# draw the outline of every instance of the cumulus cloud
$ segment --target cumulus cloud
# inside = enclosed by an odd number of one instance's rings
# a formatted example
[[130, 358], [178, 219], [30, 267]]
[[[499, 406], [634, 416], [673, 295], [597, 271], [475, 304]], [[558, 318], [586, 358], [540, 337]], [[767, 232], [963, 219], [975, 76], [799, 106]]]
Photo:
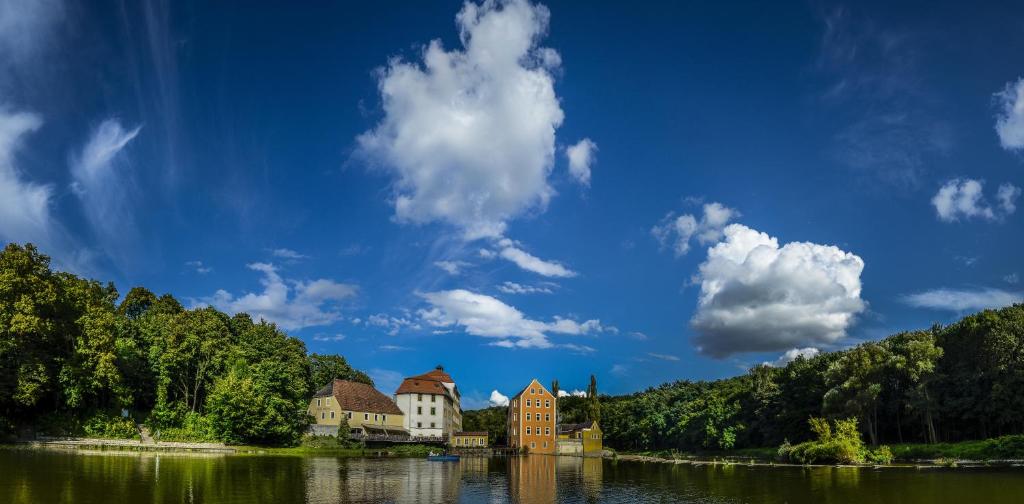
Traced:
[[134, 239], [136, 232], [135, 214], [133, 201], [134, 185], [134, 176], [123, 151], [140, 132], [141, 126], [126, 130], [117, 119], [107, 119], [100, 123], [80, 152], [71, 156], [70, 169], [73, 191], [81, 202], [86, 218], [111, 255], [116, 255], [127, 246], [125, 242]]
[[956, 312], [964, 312], [1000, 308], [1014, 304], [1024, 302], [1024, 293], [1007, 291], [994, 288], [972, 289], [960, 289], [941, 288], [908, 295], [902, 299], [911, 306], [936, 310]]
[[417, 313], [425, 323], [435, 327], [448, 327], [459, 326], [470, 335], [499, 339], [492, 345], [509, 348], [551, 348], [555, 345], [548, 339], [548, 334], [579, 335], [600, 332], [605, 329], [598, 320], [588, 320], [582, 323], [567, 318], [555, 317], [551, 322], [546, 322], [530, 319], [517, 309], [493, 297], [461, 289], [424, 293], [418, 294], [430, 305], [430, 309], [422, 309]]
[[1008, 83], [1003, 90], [995, 94], [996, 99], [999, 109], [997, 113], [995, 128], [1002, 147], [1007, 150], [1016, 151], [1024, 149], [1024, 77], [1014, 82]]
[[773, 362], [765, 362], [762, 364], [774, 367], [783, 367], [800, 357], [806, 358], [808, 359], [817, 355], [820, 353], [819, 349], [812, 347], [807, 347], [805, 348], [796, 348], [788, 350]]
[[584, 139], [566, 149], [566, 155], [568, 159], [570, 175], [582, 185], [589, 187], [591, 178], [591, 166], [596, 159], [597, 144], [588, 138]]
[[446, 260], [442, 261], [438, 261], [434, 262], [434, 265], [439, 268], [451, 275], [456, 275], [460, 274], [461, 270], [466, 267], [471, 265], [469, 263], [462, 261], [451, 261]]
[[27, 180], [17, 166], [16, 157], [23, 144], [23, 137], [41, 127], [42, 123], [41, 117], [35, 114], [23, 112], [12, 112], [0, 105], [0, 240], [5, 241], [19, 241], [32, 242], [45, 249], [52, 245], [54, 224], [50, 204], [53, 188], [49, 185], [40, 185]]
[[357, 287], [350, 284], [340, 283], [327, 279], [319, 279], [312, 281], [287, 281], [282, 278], [273, 264], [263, 263], [250, 263], [247, 267], [264, 275], [260, 282], [265, 290], [259, 293], [249, 293], [236, 297], [224, 289], [216, 291], [213, 296], [199, 299], [199, 305], [210, 305], [228, 313], [246, 312], [256, 319], [262, 319], [275, 323], [285, 330], [295, 330], [313, 326], [326, 325], [340, 320], [341, 315], [337, 309], [337, 303], [353, 297], [357, 294]]
[[651, 232], [663, 248], [671, 247], [677, 257], [687, 254], [690, 248], [690, 242], [695, 236], [700, 244], [705, 245], [719, 241], [722, 236], [722, 230], [728, 222], [740, 216], [740, 212], [716, 202], [712, 202], [703, 205], [703, 215], [699, 220], [692, 214], [676, 215], [674, 211], [668, 214], [656, 225], [652, 228]]
[[498, 241], [499, 250], [496, 255], [515, 264], [522, 269], [548, 277], [565, 278], [574, 277], [578, 274], [556, 261], [550, 261], [539, 258], [522, 249], [520, 244], [510, 239], [505, 238]]
[[558, 397], [586, 397], [586, 392], [578, 389], [575, 389], [570, 392], [562, 389], [558, 390]]
[[983, 194], [983, 182], [978, 180], [957, 178], [946, 182], [931, 200], [939, 219], [945, 222], [955, 222], [962, 219], [966, 220], [976, 218], [987, 220], [996, 220], [1014, 213], [1016, 209], [1016, 201], [1021, 193], [1021, 189], [1009, 183], [1004, 183], [998, 188], [996, 196], [998, 203], [996, 207], [990, 206]]
[[724, 241], [708, 249], [708, 257], [700, 266], [697, 278], [702, 285], [696, 313], [690, 323], [697, 332], [695, 342], [700, 352], [718, 358], [741, 352], [782, 350], [812, 343], [829, 344], [843, 338], [856, 315], [866, 309], [861, 297], [860, 275], [865, 264], [860, 257], [836, 247], [805, 242], [792, 242], [780, 247], [776, 238], [739, 224], [731, 224], [724, 229]]
[[205, 265], [202, 261], [196, 260], [194, 261], [188, 261], [184, 264], [188, 267], [192, 269], [199, 274], [207, 274], [213, 271], [213, 268]]
[[308, 258], [309, 256], [300, 253], [291, 249], [285, 248], [278, 248], [271, 251], [271, 254], [276, 257], [288, 260], [299, 260]]
[[493, 407], [497, 406], [500, 407], [504, 407], [508, 406], [509, 402], [509, 397], [502, 394], [497, 390], [493, 390], [490, 395], [489, 401], [489, 405]]
[[435, 39], [422, 52], [422, 63], [394, 59], [380, 71], [378, 84], [385, 116], [377, 126], [356, 138], [361, 153], [394, 176], [394, 210], [397, 221], [414, 223], [445, 222], [460, 228], [467, 239], [502, 236], [508, 221], [530, 211], [543, 211], [555, 192], [548, 182], [555, 153], [555, 132], [564, 119], [553, 85], [552, 73], [561, 63], [556, 51], [538, 45], [548, 30], [549, 10], [524, 0], [487, 1], [480, 5], [467, 1], [456, 17], [462, 48], [448, 51]]
[[534, 294], [536, 293], [549, 294], [553, 293], [552, 289], [547, 285], [536, 286], [519, 284], [514, 282], [507, 281], [497, 287], [499, 291], [509, 294]]

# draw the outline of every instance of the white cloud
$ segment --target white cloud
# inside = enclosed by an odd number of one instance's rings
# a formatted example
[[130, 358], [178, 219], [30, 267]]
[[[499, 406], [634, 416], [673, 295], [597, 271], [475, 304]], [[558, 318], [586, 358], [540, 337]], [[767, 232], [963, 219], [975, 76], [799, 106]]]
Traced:
[[530, 319], [517, 309], [493, 297], [459, 289], [446, 291], [431, 292], [419, 294], [432, 307], [419, 310], [418, 314], [423, 321], [435, 327], [461, 326], [466, 333], [477, 336], [499, 339], [492, 345], [501, 347], [538, 348], [550, 348], [554, 346], [547, 338], [547, 334], [579, 335], [604, 331], [598, 320], [590, 320], [580, 323], [570, 319], [556, 317], [550, 323]]
[[533, 294], [538, 293], [545, 294], [549, 294], [553, 293], [552, 289], [548, 286], [544, 285], [539, 286], [527, 285], [507, 281], [497, 287], [499, 291], [509, 294]]
[[24, 63], [40, 55], [40, 51], [48, 40], [58, 20], [62, 19], [64, 12], [64, 3], [59, 0], [0, 0], [0, 69]]
[[937, 310], [960, 312], [974, 311], [999, 308], [1018, 303], [1024, 302], [1024, 293], [1007, 291], [993, 288], [975, 289], [956, 289], [940, 288], [904, 296], [903, 301], [912, 306]]
[[999, 207], [1005, 215], [1009, 215], [1014, 213], [1016, 209], [1016, 201], [1021, 195], [1023, 190], [1009, 183], [1005, 183], [1000, 185], [997, 192], [997, 199], [999, 203]]
[[668, 214], [656, 225], [652, 228], [651, 232], [663, 248], [671, 246], [677, 258], [689, 252], [691, 239], [695, 236], [700, 244], [705, 245], [719, 241], [722, 236], [722, 230], [728, 222], [740, 216], [740, 212], [716, 202], [712, 202], [703, 205], [703, 215], [699, 221], [696, 217], [690, 214], [676, 215], [673, 211]]
[[461, 270], [471, 264], [463, 261], [446, 261], [438, 261], [434, 262], [434, 265], [439, 268], [451, 275], [456, 275], [460, 274]]
[[278, 248], [271, 251], [272, 255], [279, 258], [290, 260], [299, 260], [308, 258], [308, 256], [287, 248]]
[[997, 112], [995, 128], [1003, 148], [1011, 151], [1024, 149], [1024, 77], [1014, 82], [1008, 83], [1002, 91], [995, 94], [1000, 110]]
[[346, 339], [346, 335], [338, 333], [340, 334], [328, 335], [322, 334], [318, 334], [313, 337], [314, 341], [325, 342], [335, 342], [342, 341]]
[[566, 153], [569, 164], [569, 172], [573, 178], [583, 185], [589, 187], [591, 179], [591, 166], [596, 158], [597, 144], [588, 138], [584, 139], [566, 149]]
[[559, 348], [563, 348], [568, 350], [575, 354], [582, 355], [588, 355], [597, 351], [595, 348], [585, 345], [574, 344], [572, 343], [568, 343], [566, 344], [558, 345]]
[[1017, 273], [1011, 273], [1003, 277], [1003, 280], [1007, 283], [1011, 284], [1015, 284], [1019, 283], [1019, 277]]
[[575, 389], [571, 392], [561, 389], [558, 392], [558, 397], [586, 397], [586, 392], [581, 390]]
[[196, 260], [194, 261], [186, 261], [185, 265], [193, 269], [196, 273], [201, 274], [207, 274], [213, 271], [213, 268], [205, 265], [202, 261]]
[[109, 254], [118, 256], [136, 236], [135, 212], [133, 206], [134, 176], [123, 153], [124, 149], [139, 133], [141, 126], [126, 130], [117, 119], [108, 119], [100, 123], [80, 152], [72, 155], [70, 159], [70, 171], [73, 190], [81, 202], [86, 217]]
[[774, 367], [783, 367], [799, 357], [810, 359], [820, 353], [819, 349], [812, 347], [807, 347], [805, 348], [795, 348], [788, 350], [773, 362], [765, 362], [762, 364]]
[[489, 405], [493, 407], [497, 406], [500, 407], [504, 407], [508, 406], [509, 402], [509, 398], [498, 391], [497, 390], [493, 390], [490, 395], [489, 401]]
[[629, 332], [629, 336], [633, 339], [640, 341], [644, 341], [649, 339], [648, 335], [642, 332], [637, 331]]
[[648, 352], [648, 356], [656, 359], [668, 361], [680, 361], [679, 357], [673, 355], [667, 354]]
[[52, 194], [52, 187], [48, 185], [40, 185], [26, 180], [16, 165], [16, 155], [22, 146], [24, 136], [37, 130], [42, 124], [42, 119], [36, 114], [21, 112], [10, 112], [0, 104], [0, 240], [16, 242], [32, 242], [46, 251], [53, 243], [54, 224], [51, 214], [50, 202]]
[[628, 366], [621, 364], [614, 364], [610, 370], [611, 373], [618, 376], [628, 376], [629, 372]]
[[411, 350], [410, 347], [395, 345], [388, 344], [386, 345], [381, 345], [378, 350], [387, 351], [404, 351]]
[[1016, 208], [1015, 203], [1021, 192], [1019, 188], [1008, 183], [1001, 184], [997, 192], [998, 207], [993, 208], [985, 199], [983, 193], [983, 182], [978, 180], [957, 178], [946, 182], [938, 191], [931, 201], [940, 220], [946, 222], [954, 222], [964, 219], [980, 218], [987, 220], [994, 220], [1003, 218], [1015, 212]]
[[521, 248], [520, 243], [504, 238], [497, 243], [500, 250], [497, 254], [501, 257], [512, 262], [522, 269], [548, 277], [566, 278], [575, 277], [577, 273], [569, 269], [560, 263], [555, 261], [549, 261], [541, 259], [527, 252]]
[[275, 266], [267, 263], [250, 263], [247, 267], [264, 275], [261, 280], [264, 290], [260, 293], [247, 293], [237, 298], [225, 290], [218, 290], [213, 296], [199, 299], [199, 304], [211, 305], [228, 313], [247, 312], [257, 320], [262, 318], [287, 330], [295, 330], [307, 327], [325, 325], [338, 321], [342, 317], [335, 307], [337, 303], [355, 296], [358, 288], [350, 284], [339, 283], [328, 279], [320, 279], [312, 281], [287, 281], [279, 275]]
[[366, 324], [387, 329], [389, 335], [397, 335], [401, 329], [406, 327], [416, 329], [421, 327], [407, 317], [401, 317], [389, 316], [382, 313], [371, 315], [366, 319]]
[[561, 62], [555, 51], [538, 45], [548, 29], [549, 11], [543, 5], [531, 5], [527, 0], [487, 1], [481, 5], [466, 2], [456, 17], [462, 48], [446, 52], [439, 39], [431, 42], [422, 52], [422, 64], [394, 58], [381, 70], [378, 84], [385, 118], [373, 129], [357, 137], [360, 152], [394, 176], [394, 215], [399, 222], [425, 223], [441, 220], [460, 228], [467, 239], [502, 236], [508, 221], [531, 211], [543, 211], [556, 191], [547, 183], [553, 164], [556, 132], [564, 117], [554, 90], [552, 72]]
[[731, 224], [724, 229], [724, 241], [708, 249], [708, 258], [700, 265], [697, 277], [701, 290], [697, 311], [690, 324], [698, 332], [695, 341], [701, 353], [720, 358], [736, 353], [754, 351], [776, 351], [812, 343], [832, 343], [844, 337], [856, 314], [864, 310], [865, 304], [860, 297], [861, 287], [860, 276], [865, 262], [859, 257], [836, 247], [804, 242], [792, 242], [780, 247], [777, 239], [739, 224]]

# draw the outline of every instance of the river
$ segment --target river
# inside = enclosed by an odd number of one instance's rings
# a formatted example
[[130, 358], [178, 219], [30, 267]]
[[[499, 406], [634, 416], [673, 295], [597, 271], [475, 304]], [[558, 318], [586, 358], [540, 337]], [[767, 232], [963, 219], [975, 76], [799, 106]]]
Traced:
[[0, 502], [5, 503], [278, 503], [351, 503], [374, 502], [419, 503], [521, 503], [658, 502], [708, 503], [1019, 503], [1024, 502], [1024, 470], [1017, 468], [954, 469], [791, 467], [761, 467], [741, 465], [674, 465], [544, 456], [509, 458], [466, 458], [456, 463], [429, 462], [422, 459], [341, 458], [310, 456], [224, 455], [182, 455], [143, 453], [0, 449]]

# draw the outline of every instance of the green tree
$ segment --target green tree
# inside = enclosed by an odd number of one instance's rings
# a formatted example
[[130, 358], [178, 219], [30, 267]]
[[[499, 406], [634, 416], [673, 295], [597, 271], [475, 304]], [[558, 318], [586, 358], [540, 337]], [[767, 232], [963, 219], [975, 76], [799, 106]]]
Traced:
[[354, 381], [371, 385], [374, 385], [372, 380], [366, 373], [352, 368], [345, 358], [339, 355], [313, 353], [309, 355], [309, 364], [311, 371], [311, 379], [310, 388], [313, 392], [324, 386], [335, 378], [345, 380]]
[[878, 420], [879, 402], [885, 377], [886, 368], [891, 354], [884, 345], [877, 343], [866, 343], [845, 352], [828, 370], [827, 380], [831, 387], [824, 397], [826, 409], [844, 415], [852, 414], [864, 420], [872, 446], [877, 446], [879, 438], [879, 429]]
[[601, 422], [601, 408], [598, 396], [597, 381], [595, 375], [590, 375], [590, 381], [587, 392], [588, 404], [589, 407], [588, 412], [588, 421], [592, 421]]

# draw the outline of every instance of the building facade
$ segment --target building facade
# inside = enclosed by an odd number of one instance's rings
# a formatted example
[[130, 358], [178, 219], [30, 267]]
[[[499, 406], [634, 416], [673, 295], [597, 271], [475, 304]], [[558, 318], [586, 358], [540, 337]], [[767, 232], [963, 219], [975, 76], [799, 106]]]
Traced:
[[451, 376], [444, 371], [443, 367], [439, 366], [435, 369], [422, 375], [406, 378], [395, 392], [394, 401], [404, 416], [404, 426], [412, 436], [425, 437], [451, 438], [454, 433], [462, 431], [462, 415], [460, 394]]
[[600, 456], [603, 451], [603, 434], [597, 422], [593, 421], [576, 424], [564, 424], [558, 426], [558, 453], [569, 455]]
[[510, 399], [508, 413], [508, 443], [511, 448], [524, 449], [531, 453], [555, 454], [556, 450], [557, 430], [557, 405], [554, 395], [534, 378], [523, 390]]
[[[408, 435], [404, 427], [403, 413], [390, 398], [369, 385], [357, 382], [335, 379], [319, 390], [312, 398], [308, 410], [309, 415], [315, 418], [315, 423], [311, 425], [311, 431], [318, 435], [360, 434]], [[339, 429], [343, 419], [350, 433], [340, 433]]]
[[480, 432], [455, 432], [450, 439], [450, 446], [454, 448], [484, 448], [488, 446], [488, 431], [482, 431]]

